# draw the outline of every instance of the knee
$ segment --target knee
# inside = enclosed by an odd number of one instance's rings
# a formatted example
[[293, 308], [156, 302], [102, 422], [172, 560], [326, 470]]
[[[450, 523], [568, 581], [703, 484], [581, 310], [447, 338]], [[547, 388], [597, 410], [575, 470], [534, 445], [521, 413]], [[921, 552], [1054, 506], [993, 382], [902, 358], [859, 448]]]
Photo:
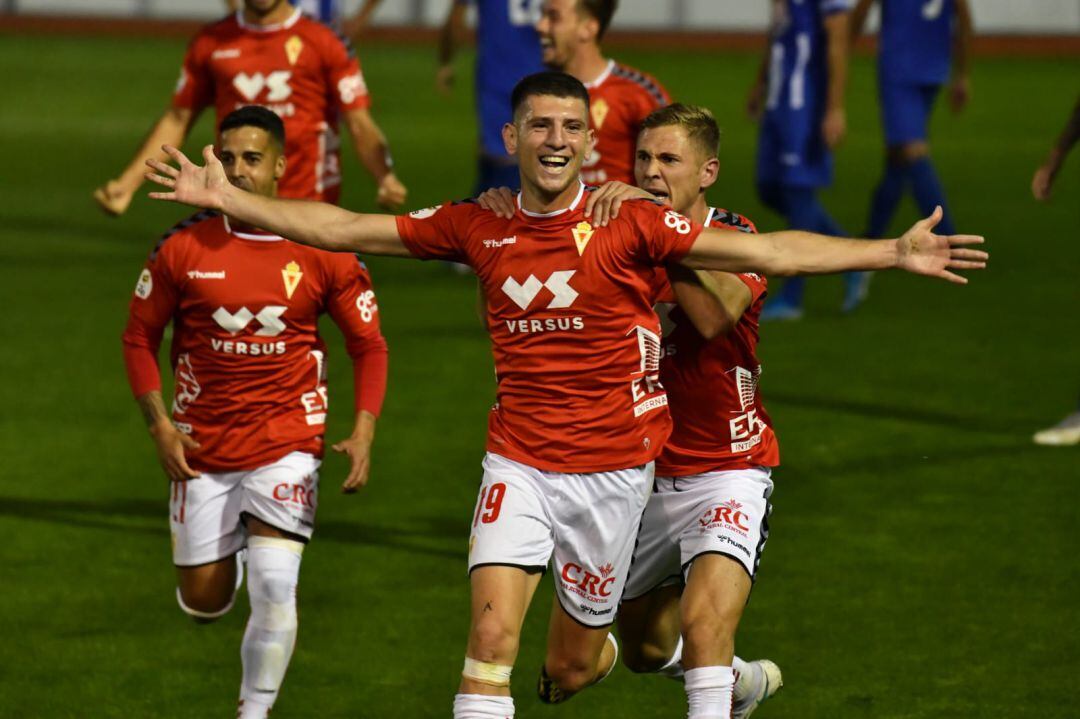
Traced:
[[579, 657], [549, 657], [545, 665], [546, 672], [551, 680], [565, 693], [571, 694], [580, 691], [593, 683], [597, 676], [597, 667]]
[[733, 646], [740, 615], [737, 611], [723, 611], [712, 608], [684, 612], [681, 629], [687, 644], [693, 646], [704, 646], [725, 647], [729, 645]]
[[671, 652], [666, 652], [661, 646], [652, 642], [644, 641], [636, 644], [624, 643], [622, 647], [622, 662], [631, 671], [637, 673], [654, 673], [663, 667], [671, 658]]
[[477, 661], [498, 663], [502, 664], [509, 663], [511, 658], [516, 656], [519, 638], [518, 632], [511, 626], [495, 617], [489, 616], [476, 621], [470, 633], [468, 656]]

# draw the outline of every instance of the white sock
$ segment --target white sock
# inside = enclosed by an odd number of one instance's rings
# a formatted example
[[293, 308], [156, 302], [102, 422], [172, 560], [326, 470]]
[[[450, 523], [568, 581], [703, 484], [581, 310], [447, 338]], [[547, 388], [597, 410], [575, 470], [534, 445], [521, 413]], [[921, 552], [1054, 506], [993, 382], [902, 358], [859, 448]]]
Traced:
[[276, 699], [293, 651], [297, 632], [296, 594], [303, 544], [285, 539], [254, 536], [248, 539], [248, 592], [251, 605], [251, 613], [241, 645], [243, 676], [240, 694], [240, 719], [263, 719]]
[[685, 687], [689, 704], [688, 719], [731, 719], [732, 692], [735, 678], [732, 667], [724, 666], [710, 666], [685, 670]]
[[457, 694], [454, 700], [453, 719], [513, 719], [515, 713], [513, 699], [508, 696], [495, 696], [472, 694]]
[[732, 667], [735, 673], [736, 679], [733, 691], [733, 701], [737, 703], [746, 697], [754, 694], [758, 684], [761, 680], [760, 674], [761, 670], [756, 664], [746, 662], [736, 655], [733, 659]]
[[676, 647], [671, 658], [659, 669], [655, 673], [674, 679], [682, 679], [684, 674], [683, 668], [681, 664], [683, 647], [683, 638], [680, 636]]

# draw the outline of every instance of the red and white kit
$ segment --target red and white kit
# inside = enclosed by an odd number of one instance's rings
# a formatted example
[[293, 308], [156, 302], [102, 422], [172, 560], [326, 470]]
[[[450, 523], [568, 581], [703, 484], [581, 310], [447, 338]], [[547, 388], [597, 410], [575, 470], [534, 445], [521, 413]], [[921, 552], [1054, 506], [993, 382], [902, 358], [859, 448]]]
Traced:
[[670, 103], [670, 95], [656, 79], [633, 68], [612, 61], [602, 75], [591, 83], [586, 83], [590, 99], [591, 126], [597, 136], [594, 151], [586, 160], [582, 169], [582, 178], [589, 185], [600, 185], [611, 180], [633, 185], [635, 181], [633, 172], [637, 139], [642, 122], [651, 112]]
[[[490, 414], [481, 515], [473, 535], [470, 563], [520, 564], [532, 539], [527, 512], [537, 510], [554, 544], [554, 556], [565, 565], [553, 569], [588, 583], [572, 564], [594, 574], [608, 566], [608, 576], [625, 577], [637, 523], [651, 480], [651, 465], [670, 432], [667, 398], [659, 379], [660, 325], [653, 308], [651, 283], [654, 266], [683, 258], [702, 229], [677, 213], [652, 202], [636, 201], [625, 204], [619, 218], [604, 228], [592, 228], [583, 215], [585, 186], [569, 209], [540, 216], [520, 209], [512, 219], [502, 219], [470, 202], [425, 209], [397, 219], [400, 236], [413, 255], [468, 263], [474, 268], [484, 291], [498, 383], [497, 401]], [[641, 507], [627, 506], [614, 518], [594, 500], [579, 508], [571, 521], [562, 512], [564, 491], [559, 483], [596, 485], [598, 491], [640, 497]], [[559, 589], [564, 607], [585, 624], [597, 625], [597, 613], [618, 602], [617, 595], [594, 606], [565, 586]], [[577, 542], [559, 528], [571, 523], [594, 530], [594, 542]], [[532, 483], [531, 498], [513, 498], [521, 482]], [[502, 513], [500, 505], [510, 502], [527, 510]], [[633, 480], [615, 474], [633, 468]], [[583, 498], [588, 489], [569, 493]], [[542, 564], [538, 555], [528, 561]]]
[[[643, 519], [626, 596], [633, 599], [662, 584], [679, 581], [692, 559], [706, 553], [723, 554], [737, 560], [753, 578], [768, 534], [767, 521], [772, 484], [769, 468], [779, 465], [778, 444], [757, 389], [762, 367], [756, 356], [759, 317], [767, 289], [767, 279], [751, 272], [735, 275], [750, 289], [752, 301], [735, 327], [728, 334], [706, 341], [677, 305], [665, 272], [657, 270], [655, 289], [661, 312], [667, 312], [670, 329], [664, 337], [660, 376], [669, 394], [674, 429], [657, 462], [657, 482]], [[705, 225], [754, 233], [754, 225], [743, 216], [712, 207]]]
[[[190, 466], [204, 476], [173, 486], [172, 519], [175, 563], [185, 565], [214, 561], [234, 552], [244, 535], [236, 506], [278, 528], [307, 537], [311, 535], [317, 500], [317, 471], [324, 447], [323, 436], [327, 408], [326, 347], [318, 333], [318, 316], [327, 311], [343, 333], [353, 363], [356, 408], [378, 415], [385, 392], [387, 350], [379, 328], [378, 311], [368, 272], [355, 256], [323, 252], [262, 233], [234, 231], [224, 216], [201, 212], [166, 235], [154, 250], [140, 276], [123, 337], [125, 361], [133, 393], [138, 397], [161, 387], [157, 356], [165, 325], [174, 322], [170, 355], [175, 381], [172, 414], [175, 425], [202, 445], [185, 453]], [[232, 491], [255, 495], [243, 500], [221, 496]]]
[[263, 105], [280, 115], [285, 123], [287, 172], [279, 183], [278, 196], [336, 202], [339, 196], [340, 164], [338, 128], [340, 111], [368, 108], [370, 99], [356, 54], [348, 41], [318, 21], [306, 17], [298, 9], [287, 21], [270, 27], [246, 25], [240, 12], [202, 29], [190, 43], [172, 101], [174, 106], [198, 112], [212, 104], [216, 109], [216, 125], [233, 110], [248, 105]]

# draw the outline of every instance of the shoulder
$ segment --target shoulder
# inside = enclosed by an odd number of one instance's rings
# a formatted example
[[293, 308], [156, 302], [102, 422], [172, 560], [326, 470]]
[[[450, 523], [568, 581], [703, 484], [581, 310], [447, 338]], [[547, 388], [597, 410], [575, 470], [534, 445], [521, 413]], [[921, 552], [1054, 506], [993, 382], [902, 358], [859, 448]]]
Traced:
[[667, 105], [670, 101], [668, 92], [658, 80], [652, 76], [633, 67], [616, 62], [612, 70], [611, 76], [627, 86], [635, 88], [640, 93], [647, 96], [656, 104], [660, 106]]
[[175, 224], [160, 237], [150, 254], [149, 261], [155, 261], [166, 248], [170, 251], [177, 250], [184, 245], [199, 241], [209, 232], [216, 229], [216, 223], [210, 222], [221, 216], [216, 212], [203, 210]]
[[317, 50], [323, 55], [332, 54], [346, 54], [351, 60], [356, 57], [355, 48], [348, 36], [323, 22], [304, 14], [297, 22], [295, 29], [303, 38], [312, 42]]
[[711, 227], [717, 227], [733, 229], [746, 233], [757, 233], [755, 224], [748, 217], [719, 207], [713, 209], [711, 218], [708, 224]]

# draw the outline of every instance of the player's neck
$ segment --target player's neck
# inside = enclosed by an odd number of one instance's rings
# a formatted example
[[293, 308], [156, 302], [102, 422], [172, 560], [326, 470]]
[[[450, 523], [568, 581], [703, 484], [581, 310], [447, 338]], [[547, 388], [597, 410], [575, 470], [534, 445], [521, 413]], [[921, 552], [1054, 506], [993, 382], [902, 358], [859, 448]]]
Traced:
[[565, 189], [556, 195], [550, 195], [527, 182], [523, 182], [520, 196], [520, 203], [521, 209], [528, 213], [536, 215], [545, 215], [568, 209], [572, 206], [582, 193], [582, 183], [578, 178]]
[[269, 26], [281, 24], [288, 20], [296, 12], [298, 12], [297, 8], [288, 2], [281, 2], [276, 8], [265, 14], [257, 14], [246, 8], [241, 10], [242, 16], [245, 24], [255, 26]]
[[701, 192], [690, 207], [680, 213], [699, 225], [703, 225], [708, 218], [710, 207], [705, 197], [704, 193]]
[[594, 44], [581, 46], [567, 65], [564, 71], [588, 86], [600, 80], [607, 71], [610, 60], [603, 55], [599, 46]]

